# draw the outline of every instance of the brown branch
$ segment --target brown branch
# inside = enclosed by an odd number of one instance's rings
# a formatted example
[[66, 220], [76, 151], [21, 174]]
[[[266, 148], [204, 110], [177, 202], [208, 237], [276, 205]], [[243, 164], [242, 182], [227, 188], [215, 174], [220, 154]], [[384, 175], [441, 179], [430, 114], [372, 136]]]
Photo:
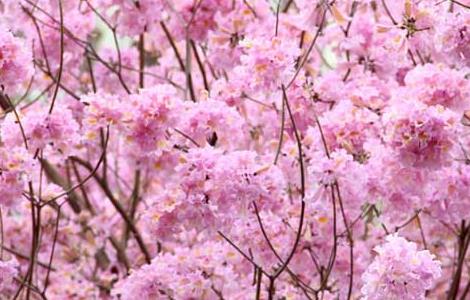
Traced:
[[298, 150], [299, 159], [300, 167], [301, 189], [301, 207], [300, 218], [297, 232], [295, 240], [294, 245], [287, 258], [281, 266], [275, 273], [274, 275], [270, 276], [270, 282], [269, 295], [271, 299], [273, 297], [275, 292], [274, 287], [274, 283], [276, 279], [280, 276], [287, 267], [290, 262], [294, 256], [300, 241], [302, 233], [305, 213], [305, 203], [304, 199], [305, 195], [305, 179], [303, 159], [302, 145], [300, 136], [296, 126], [295, 120], [292, 113], [287, 96], [285, 87], [283, 84], [282, 88], [283, 96], [283, 101], [285, 101], [286, 107], [291, 121], [295, 136]]
[[313, 49], [317, 40], [321, 33], [323, 29], [325, 21], [326, 21], [326, 15], [328, 10], [325, 9], [322, 16], [321, 22], [314, 37], [307, 50], [307, 51], [302, 58], [294, 74], [294, 75], [290, 81], [285, 88], [289, 88], [293, 83], [299, 74], [301, 70], [307, 61], [311, 52]]
[[77, 157], [71, 157], [71, 159], [75, 161], [90, 171], [91, 171], [92, 175], [113, 206], [130, 229], [133, 234], [140, 249], [144, 256], [147, 263], [151, 263], [151, 257], [150, 253], [147, 248], [139, 231], [132, 220], [130, 218], [123, 207], [120, 203], [114, 196], [108, 185], [96, 172], [92, 172], [93, 168], [89, 163]]
[[277, 149], [275, 157], [273, 164], [276, 165], [278, 161], [282, 148], [284, 135], [285, 125], [285, 104], [284, 97], [282, 98], [281, 113], [281, 126], [279, 136], [279, 140]]
[[279, 20], [279, 18], [280, 8], [282, 0], [278, 0], [278, 2], [276, 10], [275, 28], [275, 35], [277, 38], [278, 34]]
[[16, 120], [18, 123], [23, 140], [25, 148], [27, 151], [29, 149], [28, 146], [27, 138], [21, 120], [17, 111], [11, 100], [8, 95], [3, 93], [3, 92], [4, 91], [0, 92], [0, 97], [1, 97], [7, 101], [11, 108], [15, 116]]
[[449, 291], [447, 297], [448, 300], [456, 300], [460, 289], [460, 283], [462, 275], [465, 259], [470, 242], [470, 226], [466, 226], [465, 221], [462, 221], [461, 228], [458, 238], [458, 250], [457, 267], [454, 272], [451, 283]]
[[83, 202], [80, 197], [76, 194], [69, 184], [52, 164], [51, 164], [45, 159], [39, 159], [42, 167], [44, 170], [47, 176], [52, 183], [56, 184], [69, 193], [65, 193], [69, 198], [69, 203], [72, 209], [76, 213], [80, 213], [81, 209], [81, 205]]
[[145, 75], [144, 69], [145, 71], [145, 40], [144, 33], [141, 33], [139, 37], [138, 47], [139, 51], [139, 86], [141, 89], [144, 88], [145, 79], [144, 75]]
[[50, 108], [49, 109], [49, 114], [51, 114], [53, 110], [56, 99], [57, 98], [63, 71], [64, 57], [64, 24], [63, 13], [62, 0], [58, 0], [59, 7], [60, 27], [60, 54], [59, 69], [57, 75], [56, 82], [57, 82], [53, 95]]
[[181, 70], [184, 72], [185, 71], [185, 67], [183, 61], [179, 52], [172, 36], [170, 32], [163, 21], [162, 22], [161, 20], [160, 25], [164, 32], [166, 37], [170, 44], [170, 45], [174, 52], [179, 65]]
[[253, 259], [244, 252], [233, 242], [226, 236], [220, 231], [218, 231], [218, 234], [225, 240], [234, 248], [247, 260], [255, 267], [258, 268], [259, 272], [261, 272], [267, 276], [268, 277], [270, 277], [270, 275], [263, 270]]
[[[16, 250], [10, 247], [3, 245], [1, 249], [11, 254], [16, 256], [21, 259], [28, 260], [29, 262], [30, 258], [29, 256], [19, 252]], [[46, 263], [39, 261], [37, 261], [37, 264], [45, 269], [49, 269], [52, 271], [56, 271], [56, 269], [54, 267], [50, 266]]]
[[398, 24], [396, 20], [395, 20], [388, 7], [385, 1], [386, 0], [381, 0], [381, 1], [386, 13], [390, 19], [392, 21], [393, 25], [397, 25]]
[[[68, 195], [75, 190], [83, 185], [94, 176], [95, 176], [104, 159], [106, 153], [107, 147], [109, 140], [109, 126], [108, 126], [106, 135], [105, 144], [103, 151], [95, 167], [94, 168], [90, 166], [90, 174], [82, 181], [60, 194], [54, 197], [47, 202], [46, 203], [54, 201], [66, 195]], [[74, 157], [71, 158], [74, 159]]]
[[456, 4], [464, 8], [469, 9], [470, 9], [470, 6], [463, 3], [459, 1], [455, 0], [450, 0], [452, 4], [453, 3]]
[[204, 66], [200, 57], [197, 50], [197, 47], [193, 40], [190, 40], [191, 46], [196, 59], [196, 61], [197, 63], [203, 79], [204, 88], [208, 91], [209, 91], [209, 85], [207, 77]]
[[44, 287], [42, 293], [44, 296], [45, 294], [49, 284], [49, 279], [50, 275], [51, 267], [53, 260], [58, 236], [60, 217], [61, 210], [61, 206], [60, 205], [57, 212], [57, 217], [55, 225], [55, 229], [54, 234], [52, 247], [49, 260], [48, 266], [49, 266], [47, 271], [46, 276], [44, 283]]

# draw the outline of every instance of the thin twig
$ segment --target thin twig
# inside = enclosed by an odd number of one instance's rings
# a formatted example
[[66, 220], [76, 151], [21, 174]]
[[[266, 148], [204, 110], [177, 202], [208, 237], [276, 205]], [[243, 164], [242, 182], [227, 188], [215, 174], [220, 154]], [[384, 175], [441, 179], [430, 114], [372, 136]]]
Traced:
[[64, 60], [64, 25], [63, 13], [62, 0], [58, 0], [59, 7], [60, 27], [60, 54], [59, 69], [57, 75], [56, 82], [56, 86], [53, 95], [50, 108], [49, 109], [49, 114], [51, 114], [53, 110], [56, 99], [58, 95], [58, 91], [59, 89], [62, 76]]

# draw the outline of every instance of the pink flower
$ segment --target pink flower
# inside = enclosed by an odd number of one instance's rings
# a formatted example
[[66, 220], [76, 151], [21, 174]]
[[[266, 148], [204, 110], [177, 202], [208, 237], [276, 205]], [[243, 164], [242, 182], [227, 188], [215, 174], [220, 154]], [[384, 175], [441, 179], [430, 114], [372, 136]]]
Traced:
[[[48, 107], [44, 107], [26, 110], [21, 117], [21, 121], [26, 139], [31, 152], [35, 152], [39, 149], [50, 149], [64, 155], [69, 155], [74, 152], [80, 143], [81, 139], [78, 131], [79, 127], [72, 114], [71, 110], [59, 104], [55, 109], [52, 114], [48, 114]], [[4, 143], [13, 146], [23, 146], [23, 138], [19, 124], [17, 123], [16, 116], [11, 113], [6, 118], [1, 127], [1, 132]]]
[[344, 149], [351, 154], [358, 160], [362, 161], [366, 159], [363, 147], [364, 143], [369, 139], [377, 136], [378, 130], [377, 124], [378, 122], [378, 116], [369, 110], [364, 108], [355, 107], [351, 101], [341, 101], [331, 110], [325, 113], [320, 119], [323, 129], [325, 138], [328, 146], [332, 151], [340, 148]]
[[10, 151], [5, 150], [4, 148], [0, 148], [0, 194], [2, 195], [0, 198], [0, 206], [4, 206], [9, 207], [18, 205], [22, 199], [22, 194], [26, 186], [26, 183], [33, 167], [33, 161], [27, 152], [21, 147], [12, 147]]
[[459, 67], [462, 66], [470, 67], [470, 23], [469, 14], [467, 9], [464, 9], [457, 13], [439, 13], [439, 26], [437, 26], [437, 33], [434, 38], [439, 58], [450, 64], [455, 64]]
[[182, 0], [174, 2], [174, 14], [171, 18], [170, 23], [172, 27], [176, 29], [176, 34], [179, 39], [186, 39], [186, 29], [190, 38], [197, 41], [203, 41], [207, 36], [208, 31], [214, 29], [216, 25], [215, 18], [217, 12], [227, 12], [232, 6], [232, 2], [225, 0], [209, 0], [197, 2], [190, 0]]
[[19, 85], [29, 79], [32, 74], [32, 58], [31, 53], [25, 46], [22, 40], [14, 36], [11, 32], [7, 31], [3, 28], [0, 32], [0, 84], [6, 89], [6, 93], [15, 93], [19, 87]]
[[[209, 145], [234, 150], [244, 146], [246, 142], [246, 124], [244, 119], [236, 109], [228, 106], [225, 102], [209, 99], [193, 103], [187, 102], [182, 104], [179, 109], [180, 118], [176, 129], [188, 136], [200, 146]], [[184, 138], [181, 134], [175, 133], [175, 136], [185, 144], [195, 146], [188, 138]]]
[[6, 261], [0, 260], [0, 294], [4, 296], [9, 295], [12, 297], [16, 287], [14, 278], [19, 274], [18, 269], [19, 265], [15, 258]]
[[364, 284], [362, 288], [362, 292], [365, 298], [369, 300], [400, 299], [408, 300], [425, 299], [425, 291], [433, 287], [434, 282], [441, 276], [441, 269], [440, 262], [427, 250], [418, 251], [415, 243], [410, 242], [403, 238], [395, 234], [386, 237], [386, 243], [380, 246], [374, 248], [377, 255], [362, 277]]
[[300, 53], [298, 47], [283, 40], [275, 37], [271, 39], [259, 38], [248, 39], [243, 40], [242, 45], [245, 54], [241, 56], [241, 66], [234, 70], [239, 77], [238, 81], [242, 86], [246, 86], [251, 90], [255, 90], [260, 89], [270, 91], [280, 88], [281, 84], [287, 84], [293, 76], [295, 69], [295, 61]]
[[419, 100], [429, 105], [441, 105], [449, 108], [458, 109], [467, 108], [470, 103], [470, 83], [465, 77], [465, 72], [463, 72], [449, 68], [443, 65], [427, 64], [422, 66], [418, 66], [408, 72], [405, 78], [405, 83], [411, 94]]
[[[456, 120], [456, 116], [451, 112], [441, 107], [426, 107], [416, 104], [404, 104], [392, 109], [386, 118], [390, 120], [388, 124], [389, 136], [389, 144], [396, 152], [401, 162], [406, 165], [416, 167], [426, 167], [437, 168], [449, 162], [450, 158], [450, 151], [456, 139], [456, 133], [454, 127]], [[400, 114], [397, 109], [401, 109]]]
[[177, 117], [176, 110], [178, 104], [176, 91], [172, 86], [166, 85], [158, 85], [152, 88], [142, 90], [137, 94], [132, 95], [129, 100], [132, 110], [131, 112], [125, 112], [130, 116], [126, 122], [124, 131], [126, 135], [126, 141], [129, 145], [129, 151], [131, 155], [140, 158], [147, 156], [158, 155], [162, 150], [166, 150], [170, 146], [167, 142], [168, 132], [176, 123], [178, 119]]
[[[169, 296], [176, 299], [217, 299], [216, 290], [228, 297], [242, 288], [246, 292], [250, 287], [250, 282], [248, 278], [239, 277], [231, 265], [241, 261], [237, 254], [220, 242], [203, 242], [191, 248], [178, 248], [171, 252], [161, 253], [154, 258], [151, 264], [147, 264], [136, 270], [132, 270], [129, 276], [118, 283], [112, 291], [112, 295], [119, 296], [124, 300], [134, 299], [137, 294], [143, 299], [165, 299]], [[239, 281], [238, 289], [231, 284], [231, 280]]]
[[121, 32], [128, 35], [137, 35], [143, 32], [146, 26], [150, 27], [157, 25], [158, 21], [162, 20], [162, 15], [166, 7], [166, 1], [160, 0], [140, 0], [138, 6], [136, 2], [125, 0], [112, 0], [119, 9], [116, 15], [116, 23], [119, 24], [118, 29]]

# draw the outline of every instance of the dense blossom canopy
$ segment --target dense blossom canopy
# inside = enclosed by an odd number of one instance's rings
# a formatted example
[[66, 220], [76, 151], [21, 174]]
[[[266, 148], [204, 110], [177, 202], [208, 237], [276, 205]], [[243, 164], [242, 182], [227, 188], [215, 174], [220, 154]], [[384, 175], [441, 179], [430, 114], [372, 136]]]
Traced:
[[470, 299], [470, 30], [470, 0], [0, 0], [0, 299], [209, 299], [373, 299]]

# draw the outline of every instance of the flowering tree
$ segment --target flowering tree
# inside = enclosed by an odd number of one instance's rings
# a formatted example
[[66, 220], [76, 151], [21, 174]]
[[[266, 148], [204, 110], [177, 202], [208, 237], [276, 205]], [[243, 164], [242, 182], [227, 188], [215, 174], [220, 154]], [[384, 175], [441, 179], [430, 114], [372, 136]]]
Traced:
[[470, 0], [95, 0], [0, 0], [0, 299], [456, 299], [470, 299], [470, 115]]

